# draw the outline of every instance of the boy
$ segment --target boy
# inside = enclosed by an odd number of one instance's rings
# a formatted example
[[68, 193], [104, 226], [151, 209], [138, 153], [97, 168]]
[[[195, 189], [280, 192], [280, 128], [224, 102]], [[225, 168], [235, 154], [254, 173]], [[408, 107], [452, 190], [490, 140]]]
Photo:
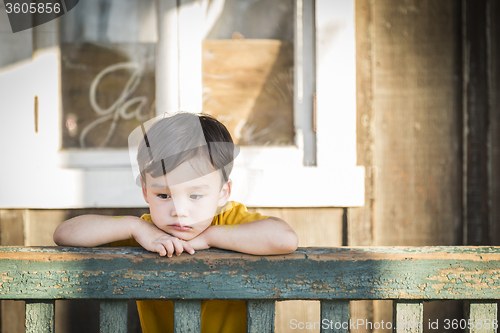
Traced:
[[[263, 216], [258, 213], [250, 214], [244, 205], [229, 201], [232, 186], [232, 182], [229, 178], [233, 165], [235, 146], [229, 133], [224, 125], [211, 116], [186, 113], [179, 113], [157, 120], [147, 132], [142, 124], [137, 156], [140, 173], [138, 179], [145, 201], [149, 204], [150, 212], [140, 218], [131, 216], [113, 217], [94, 215], [83, 215], [66, 221], [57, 228], [54, 234], [54, 240], [58, 245], [92, 247], [110, 243], [114, 246], [141, 246], [162, 256], [171, 257], [174, 253], [178, 255], [185, 251], [191, 254], [198, 250], [214, 247], [257, 255], [283, 254], [292, 252], [297, 248], [298, 240], [297, 236], [287, 223], [279, 218]], [[227, 333], [246, 332], [246, 306], [244, 301], [226, 301], [211, 300], [202, 302], [202, 332], [222, 332]], [[173, 332], [173, 303], [169, 301], [137, 301], [143, 333]]]

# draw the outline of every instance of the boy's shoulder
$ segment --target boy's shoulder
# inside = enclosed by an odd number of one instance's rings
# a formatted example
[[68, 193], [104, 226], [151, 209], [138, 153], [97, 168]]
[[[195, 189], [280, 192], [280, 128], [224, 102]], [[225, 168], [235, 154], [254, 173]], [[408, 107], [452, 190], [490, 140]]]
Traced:
[[245, 205], [241, 203], [233, 201], [229, 201], [225, 206], [221, 208], [217, 216], [215, 216], [213, 221], [211, 225], [230, 225], [241, 224], [251, 222], [262, 219], [268, 218], [268, 216], [265, 216], [257, 212], [250, 213]]

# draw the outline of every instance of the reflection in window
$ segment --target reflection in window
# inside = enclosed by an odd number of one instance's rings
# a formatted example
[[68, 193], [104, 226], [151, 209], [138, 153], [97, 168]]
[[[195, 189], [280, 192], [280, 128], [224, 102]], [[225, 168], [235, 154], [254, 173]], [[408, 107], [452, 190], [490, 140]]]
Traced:
[[62, 125], [62, 148], [126, 148], [128, 134], [143, 122], [155, 116], [155, 44], [157, 40], [156, 19], [154, 0], [94, 0], [80, 2], [78, 6], [60, 19], [61, 53]]
[[203, 44], [203, 111], [214, 115], [228, 127], [236, 142], [241, 145], [292, 145], [294, 141], [293, 112], [294, 22], [294, 0], [275, 0], [271, 1], [257, 0], [226, 0], [224, 1], [212, 1], [208, 7], [206, 21], [208, 26]]

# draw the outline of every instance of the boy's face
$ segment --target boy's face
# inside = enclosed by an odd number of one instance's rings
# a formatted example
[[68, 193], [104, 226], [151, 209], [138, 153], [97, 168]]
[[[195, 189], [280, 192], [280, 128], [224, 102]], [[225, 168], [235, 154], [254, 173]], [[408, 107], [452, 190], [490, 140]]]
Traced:
[[221, 178], [220, 171], [215, 171], [200, 177], [196, 167], [196, 161], [191, 160], [181, 164], [165, 176], [154, 178], [146, 173], [146, 184], [143, 183], [143, 195], [150, 208], [151, 217], [155, 225], [160, 229], [180, 239], [187, 240], [193, 239], [209, 227], [216, 213], [218, 207], [222, 207], [227, 203], [231, 189], [231, 182], [226, 183], [221, 187]]

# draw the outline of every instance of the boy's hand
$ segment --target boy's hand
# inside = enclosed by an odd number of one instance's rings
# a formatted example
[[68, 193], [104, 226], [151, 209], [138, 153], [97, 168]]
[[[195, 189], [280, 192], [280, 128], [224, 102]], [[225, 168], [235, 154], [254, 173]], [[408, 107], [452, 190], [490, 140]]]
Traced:
[[147, 250], [152, 252], [156, 252], [161, 256], [173, 257], [174, 252], [179, 256], [184, 250], [190, 254], [194, 254], [194, 248], [187, 242], [171, 235], [161, 230], [152, 224], [145, 221], [143, 222], [135, 230], [133, 234], [134, 239], [143, 247]]

